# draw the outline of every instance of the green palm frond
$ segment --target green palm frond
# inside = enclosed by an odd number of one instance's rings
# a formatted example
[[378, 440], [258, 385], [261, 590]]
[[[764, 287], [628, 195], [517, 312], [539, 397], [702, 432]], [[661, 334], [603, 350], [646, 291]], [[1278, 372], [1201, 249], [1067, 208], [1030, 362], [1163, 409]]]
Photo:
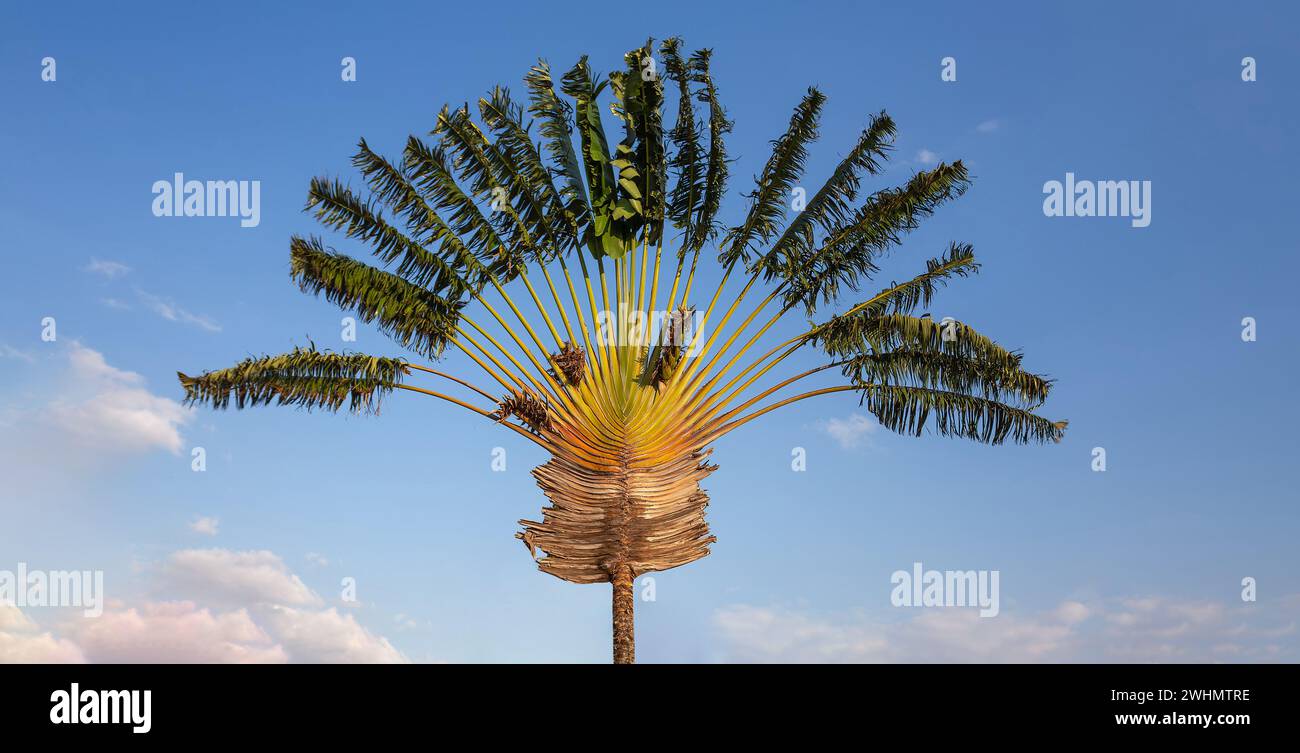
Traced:
[[234, 366], [194, 377], [178, 372], [178, 378], [185, 391], [185, 405], [205, 404], [217, 409], [227, 409], [232, 403], [237, 409], [274, 403], [311, 409], [319, 407], [336, 412], [345, 406], [355, 412], [377, 412], [381, 396], [394, 390], [410, 371], [404, 359], [319, 351], [312, 345], [279, 355], [247, 359]]
[[530, 93], [530, 113], [542, 121], [538, 132], [545, 140], [546, 149], [563, 180], [560, 191], [572, 223], [584, 228], [590, 221], [591, 210], [583, 180], [582, 167], [573, 148], [572, 136], [573, 109], [556, 94], [549, 66], [545, 61], [539, 61], [524, 78]]
[[433, 133], [440, 137], [440, 144], [454, 157], [453, 166], [457, 168], [462, 182], [470, 186], [472, 194], [488, 207], [487, 217], [503, 241], [512, 248], [518, 249], [527, 257], [543, 262], [549, 257], [546, 247], [549, 233], [545, 230], [545, 215], [528, 194], [528, 187], [510, 172], [499, 152], [470, 116], [467, 105], [455, 110], [445, 107], [440, 111]]
[[973, 395], [1030, 409], [1042, 405], [1051, 389], [1052, 381], [1020, 369], [946, 353], [919, 349], [901, 349], [878, 353], [874, 352], [857, 355], [842, 363], [842, 373], [856, 385], [870, 384], [912, 386], [946, 390]]
[[577, 129], [580, 138], [582, 159], [588, 186], [593, 220], [588, 230], [587, 246], [596, 258], [605, 257], [620, 258], [630, 247], [630, 238], [624, 234], [614, 219], [614, 212], [619, 199], [618, 185], [615, 178], [614, 161], [602, 123], [598, 98], [607, 82], [596, 83], [584, 55], [561, 79], [561, 88], [564, 93], [575, 100], [574, 107]]
[[690, 252], [698, 251], [715, 237], [717, 230], [715, 223], [729, 177], [729, 163], [725, 146], [725, 136], [732, 130], [733, 122], [727, 119], [725, 110], [719, 101], [718, 92], [710, 73], [711, 49], [701, 49], [692, 54], [688, 64], [693, 81], [703, 87], [698, 96], [700, 101], [708, 105], [709, 113], [709, 146], [704, 199], [693, 225], [693, 236], [688, 239], [686, 246]]
[[[404, 218], [407, 230], [423, 246], [439, 240], [444, 235], [452, 234], [442, 219], [425, 200], [416, 187], [400, 168], [372, 150], [364, 138], [358, 141], [358, 148], [352, 159], [352, 165], [359, 170], [373, 194], [380, 199], [396, 214]], [[466, 250], [463, 244], [459, 244], [457, 251]]]
[[820, 113], [826, 98], [817, 88], [810, 87], [808, 92], [793, 113], [787, 131], [773, 143], [773, 151], [761, 174], [757, 177], [755, 190], [749, 194], [751, 201], [745, 220], [730, 230], [722, 242], [723, 249], [718, 258], [725, 268], [742, 261], [748, 263], [752, 255], [758, 252], [754, 245], [768, 242], [775, 236], [779, 222], [786, 216], [786, 208], [791, 200], [792, 192], [803, 173], [808, 151], [808, 145], [817, 138]]
[[680, 55], [680, 39], [670, 38], [661, 43], [661, 52], [665, 61], [665, 74], [678, 88], [678, 110], [676, 122], [668, 135], [674, 146], [674, 152], [668, 164], [675, 174], [676, 180], [669, 194], [667, 215], [675, 227], [684, 231], [684, 241], [679, 248], [679, 259], [684, 258], [695, 235], [694, 229], [705, 197], [707, 166], [707, 155], [702, 145], [700, 128], [694, 106], [694, 96], [691, 90], [692, 76], [687, 61]]
[[652, 245], [657, 245], [662, 237], [666, 203], [665, 189], [666, 179], [662, 112], [664, 100], [664, 87], [658, 71], [647, 67], [654, 62], [652, 40], [625, 55], [626, 71], [610, 74], [611, 87], [617, 101], [614, 111], [625, 122], [625, 138], [616, 147], [616, 158], [610, 165], [618, 170], [621, 196], [615, 217], [626, 221], [628, 234], [634, 236], [644, 227], [646, 233], [645, 240]]
[[832, 229], [820, 248], [792, 269], [788, 279], [787, 301], [801, 303], [810, 310], [815, 309], [819, 298], [828, 303], [834, 301], [844, 289], [855, 290], [863, 279], [870, 279], [879, 271], [876, 262], [883, 253], [900, 243], [904, 234], [918, 227], [921, 220], [931, 215], [942, 204], [961, 195], [969, 185], [969, 177], [963, 164], [958, 161], [950, 165], [943, 163], [932, 170], [919, 172], [902, 187], [880, 191], [870, 196], [862, 207], [846, 222]]
[[[405, 218], [407, 227], [420, 251], [414, 250], [407, 246], [394, 246], [405, 252], [396, 273], [415, 284], [428, 287], [430, 279], [439, 280], [451, 274], [460, 275], [466, 292], [476, 295], [495, 276], [505, 275], [509, 269], [498, 260], [490, 265], [485, 263], [426, 201], [410, 177], [387, 160], [373, 152], [362, 138], [353, 162], [366, 179], [372, 191], [397, 213]], [[436, 284], [430, 287], [436, 292], [445, 288], [454, 292], [453, 287]], [[383, 255], [384, 263], [391, 263], [396, 255]], [[428, 248], [438, 243], [438, 254], [434, 255]]]
[[538, 145], [529, 134], [530, 124], [525, 123], [523, 109], [513, 101], [507, 88], [495, 87], [489, 97], [479, 101], [480, 117], [498, 138], [494, 143], [495, 153], [499, 155], [504, 170], [508, 172], [517, 188], [515, 192], [517, 199], [528, 207], [527, 216], [543, 220], [535, 223], [535, 233], [549, 238], [556, 253], [562, 253], [577, 246], [581, 238], [581, 227], [553, 182]]
[[512, 279], [525, 262], [519, 250], [505, 243], [471, 196], [464, 191], [457, 181], [445, 150], [438, 146], [430, 146], [413, 136], [408, 139], [403, 158], [404, 171], [421, 191], [446, 218], [447, 223], [456, 233], [464, 245], [472, 250], [485, 263], [501, 266], [507, 273], [498, 275], [502, 282]]
[[812, 332], [810, 340], [821, 345], [828, 354], [840, 359], [866, 354], [881, 354], [897, 350], [914, 350], [922, 352], [947, 354], [984, 363], [992, 368], [1007, 372], [1018, 371], [1021, 367], [1022, 354], [1009, 351], [967, 325], [956, 320], [936, 321], [927, 315], [918, 317], [901, 314], [888, 314], [875, 316], [858, 312], [834, 318]]
[[821, 189], [812, 197], [756, 266], [764, 271], [766, 280], [776, 277], [789, 278], [798, 272], [804, 260], [811, 256], [814, 250], [814, 237], [817, 230], [827, 233], [845, 224], [850, 218], [861, 180], [861, 173], [878, 174], [882, 160], [886, 159], [896, 130], [893, 120], [886, 113], [882, 112], [872, 118], [852, 150], [839, 164]]
[[475, 128], [472, 133], [482, 136], [482, 153], [486, 156], [498, 186], [504, 188], [505, 201], [497, 201], [512, 219], [522, 227], [535, 250], [537, 262], [545, 263], [571, 246], [571, 234], [561, 221], [564, 216], [562, 206], [551, 198], [558, 198], [541, 158], [540, 149], [527, 133], [531, 125], [525, 124], [522, 108], [514, 103], [507, 89], [496, 87], [486, 97], [478, 101], [479, 113], [485, 124], [498, 138], [491, 142], [482, 130]]
[[464, 301], [450, 301], [428, 290], [416, 286], [396, 275], [371, 267], [348, 256], [326, 249], [318, 238], [305, 239], [294, 235], [291, 241], [291, 275], [305, 293], [324, 294], [326, 299], [342, 308], [354, 310], [363, 322], [377, 322], [379, 328], [400, 344], [430, 357], [439, 357], [454, 335]]
[[396, 274], [417, 286], [457, 299], [477, 285], [464, 276], [467, 270], [463, 266], [463, 260], [448, 263], [389, 224], [371, 202], [363, 200], [339, 181], [313, 177], [309, 190], [308, 210], [314, 209], [316, 218], [324, 225], [370, 244], [374, 254], [386, 264], [401, 259]]
[[[905, 282], [892, 284], [867, 300], [853, 307], [848, 313], [865, 318], [870, 318], [889, 313], [911, 314], [918, 308], [929, 306], [937, 289], [954, 277], [967, 277], [978, 272], [979, 266], [975, 261], [973, 249], [969, 244], [952, 243], [946, 255], [926, 261], [926, 271]], [[796, 297], [788, 293], [786, 297], [787, 304], [793, 305], [799, 301]], [[811, 307], [806, 312], [811, 315], [813, 311]]]
[[965, 438], [992, 445], [1002, 444], [1009, 439], [1018, 444], [1059, 442], [1069, 422], [1052, 421], [1026, 410], [977, 396], [923, 387], [891, 385], [866, 385], [861, 388], [862, 404], [887, 428], [895, 432], [920, 436], [928, 424], [938, 435]]

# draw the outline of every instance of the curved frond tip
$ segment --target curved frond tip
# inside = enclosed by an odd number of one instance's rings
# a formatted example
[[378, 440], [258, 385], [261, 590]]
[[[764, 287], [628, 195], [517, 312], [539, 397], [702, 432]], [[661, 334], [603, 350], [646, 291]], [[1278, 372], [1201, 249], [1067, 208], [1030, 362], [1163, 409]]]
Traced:
[[1060, 442], [1069, 421], [1053, 421], [1023, 409], [978, 396], [924, 387], [893, 385], [864, 385], [861, 389], [862, 403], [886, 428], [899, 433], [920, 436], [928, 425], [940, 436], [965, 438], [993, 445], [1001, 444], [1009, 439], [1018, 444]]
[[194, 376], [178, 372], [178, 378], [185, 391], [184, 404], [189, 405], [204, 404], [217, 409], [238, 408], [273, 404], [338, 411], [345, 406], [355, 412], [378, 412], [380, 397], [396, 388], [410, 371], [404, 359], [366, 355], [320, 351], [313, 345], [279, 355], [247, 359], [232, 367]]
[[306, 239], [295, 236], [291, 241], [291, 274], [305, 293], [324, 294], [326, 299], [342, 308], [354, 310], [362, 321], [375, 321], [382, 330], [400, 344], [432, 357], [438, 357], [453, 338], [465, 300], [450, 300], [411, 283], [396, 275], [369, 266], [348, 256], [328, 249], [316, 238]]

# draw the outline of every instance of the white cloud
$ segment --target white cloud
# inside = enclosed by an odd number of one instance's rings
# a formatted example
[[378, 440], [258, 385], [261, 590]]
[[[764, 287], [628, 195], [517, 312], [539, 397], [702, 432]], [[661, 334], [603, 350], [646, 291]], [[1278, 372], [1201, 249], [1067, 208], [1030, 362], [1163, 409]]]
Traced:
[[103, 355], [99, 352], [82, 345], [78, 342], [74, 341], [69, 352], [69, 360], [74, 370], [74, 374], [90, 381], [129, 384], [139, 384], [143, 382], [143, 378], [137, 373], [121, 370], [109, 365]]
[[783, 608], [735, 605], [716, 610], [713, 620], [728, 660], [751, 662], [979, 662], [1127, 662], [1294, 661], [1299, 651], [1296, 625], [1300, 610], [1287, 599], [1257, 604], [1182, 601], [1163, 598], [1102, 600], [1089, 604], [1071, 600], [1044, 612], [981, 618], [976, 610], [952, 608], [901, 609], [884, 619], [860, 615], [823, 617]]
[[[0, 606], [0, 662], [221, 663], [401, 663], [409, 660], [385, 638], [369, 631], [350, 614], [343, 614], [333, 607], [321, 609], [319, 598], [271, 552], [239, 552], [211, 549], [175, 551], [155, 573], [166, 588], [185, 590], [187, 598], [147, 601], [133, 605], [110, 601], [100, 617], [75, 616], [55, 633], [44, 630], [17, 608]], [[206, 605], [210, 599], [221, 606]]]
[[1092, 612], [1087, 606], [1077, 601], [1065, 601], [1056, 609], [1056, 615], [1058, 619], [1067, 624], [1075, 624], [1081, 622], [1089, 617]]
[[159, 570], [164, 584], [193, 597], [219, 603], [238, 604], [320, 605], [322, 599], [303, 583], [299, 577], [291, 572], [279, 556], [269, 551], [236, 551], [215, 548], [182, 550], [172, 553]]
[[115, 279], [123, 276], [132, 271], [130, 267], [119, 262], [108, 260], [100, 260], [92, 257], [91, 261], [81, 270], [86, 272], [99, 275], [109, 279]]
[[990, 119], [979, 123], [976, 127], [976, 131], [980, 133], [993, 133], [1001, 128], [1001, 122], [996, 119]]
[[147, 603], [139, 607], [110, 609], [98, 618], [85, 618], [74, 623], [66, 632], [74, 638], [89, 661], [113, 663], [284, 663], [289, 655], [253, 619], [245, 608], [222, 613], [199, 607], [191, 601]]
[[153, 295], [137, 288], [136, 294], [145, 307], [166, 320], [196, 326], [209, 332], [219, 332], [223, 328], [207, 315], [196, 315], [186, 310], [168, 299]]
[[305, 555], [305, 559], [312, 564], [319, 567], [325, 567], [329, 565], [329, 560], [322, 554], [315, 552], [309, 552]]
[[1046, 659], [1070, 637], [1070, 627], [1053, 620], [1019, 619], [1005, 615], [995, 618], [981, 618], [975, 609], [918, 609], [910, 620], [891, 622], [855, 618], [836, 620], [818, 618], [788, 610], [739, 605], [717, 610], [714, 624], [721, 632], [732, 659], [750, 662], [843, 663], [924, 662], [1025, 662]]
[[218, 535], [219, 520], [214, 517], [200, 517], [189, 524], [190, 530], [196, 533], [212, 536]]
[[78, 646], [70, 641], [54, 637], [51, 633], [43, 631], [16, 607], [0, 603], [0, 664], [39, 663], [83, 663], [85, 658]]
[[387, 639], [374, 635], [359, 624], [351, 614], [343, 614], [333, 607], [323, 610], [304, 610], [276, 605], [267, 616], [267, 622], [295, 661], [314, 663], [406, 663], [405, 657], [391, 645]]
[[177, 402], [151, 393], [144, 386], [144, 380], [139, 374], [118, 369], [108, 364], [103, 355], [74, 341], [69, 352], [70, 369], [66, 388], [46, 407], [45, 418], [66, 433], [105, 451], [165, 449], [179, 455], [183, 445], [180, 428], [192, 419], [192, 412]]
[[936, 153], [924, 148], [917, 153], [915, 160], [921, 165], [930, 166], [937, 164], [940, 156]]
[[864, 415], [854, 413], [845, 418], [832, 418], [819, 422], [818, 428], [830, 436], [844, 449], [853, 449], [862, 445], [870, 434], [874, 433], [879, 425], [875, 420]]

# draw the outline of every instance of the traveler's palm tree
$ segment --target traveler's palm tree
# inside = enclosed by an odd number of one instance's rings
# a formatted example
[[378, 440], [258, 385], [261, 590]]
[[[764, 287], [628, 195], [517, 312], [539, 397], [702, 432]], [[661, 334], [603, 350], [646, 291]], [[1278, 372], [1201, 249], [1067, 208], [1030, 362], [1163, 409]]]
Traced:
[[[312, 180], [307, 206], [325, 226], [371, 246], [376, 267], [332, 250], [316, 237], [291, 238], [291, 276], [303, 288], [353, 312], [414, 352], [434, 360], [453, 347], [495, 384], [491, 388], [400, 358], [302, 348], [194, 377], [179, 375], [189, 401], [219, 408], [271, 404], [370, 411], [393, 389], [439, 398], [489, 419], [545, 449], [551, 458], [533, 472], [550, 505], [517, 533], [544, 572], [574, 583], [612, 583], [615, 662], [633, 661], [633, 580], [644, 573], [678, 567], [708, 555], [711, 542], [701, 481], [717, 468], [705, 461], [715, 440], [776, 409], [818, 395], [856, 391], [863, 406], [891, 431], [919, 435], [925, 430], [990, 443], [1059, 441], [1066, 424], [1036, 415], [1051, 381], [1023, 370], [1020, 358], [967, 325], [922, 314], [939, 286], [978, 270], [970, 246], [954, 243], [913, 278], [858, 295], [884, 256], [926, 217], [968, 188], [968, 172], [960, 161], [916, 173], [904, 184], [858, 198], [862, 177], [880, 172], [891, 148], [896, 126], [886, 113], [875, 114], [821, 188], [808, 195], [801, 188], [808, 146], [815, 140], [825, 96], [809, 88], [759, 174], [739, 225], [721, 228], [718, 219], [730, 168], [724, 142], [732, 128], [710, 74], [710, 51], [684, 52], [675, 38], [628, 52], [624, 70], [599, 79], [582, 59], [556, 82], [545, 61], [528, 72], [526, 104], [498, 86], [477, 103], [477, 122], [468, 107], [441, 110], [429, 140], [410, 137], [399, 160], [385, 159], [362, 141], [353, 162], [365, 179], [366, 192], [326, 179]], [[768, 375], [805, 348], [822, 353], [823, 365], [781, 378]], [[698, 262], [716, 252], [721, 281], [707, 298], [696, 289]], [[764, 337], [787, 315], [809, 320], [807, 330], [789, 339]], [[843, 376], [833, 385], [798, 392], [800, 381], [834, 368]], [[611, 142], [603, 120], [622, 124], [622, 140]], [[748, 298], [753, 311], [734, 317]]]

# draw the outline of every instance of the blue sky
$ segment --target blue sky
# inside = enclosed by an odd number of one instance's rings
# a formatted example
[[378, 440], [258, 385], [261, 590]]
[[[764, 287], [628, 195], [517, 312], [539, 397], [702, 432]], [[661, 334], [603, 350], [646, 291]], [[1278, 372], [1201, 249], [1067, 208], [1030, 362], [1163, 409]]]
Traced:
[[[416, 661], [607, 661], [609, 589], [568, 584], [538, 572], [513, 534], [544, 502], [527, 471], [545, 459], [538, 449], [476, 417], [434, 401], [396, 394], [377, 418], [291, 411], [175, 412], [177, 369], [194, 373], [307, 342], [397, 356], [401, 348], [363, 324], [355, 344], [338, 342], [341, 311], [297, 291], [288, 278], [288, 237], [320, 230], [301, 210], [312, 175], [356, 179], [348, 160], [361, 136], [379, 153], [398, 154], [407, 134], [428, 132], [442, 103], [473, 102], [497, 82], [521, 91], [523, 75], [539, 55], [563, 70], [584, 53], [604, 72], [647, 37], [682, 36], [689, 48], [713, 47], [715, 79], [735, 127], [727, 146], [736, 161], [722, 220], [739, 222], [745, 192], [808, 84], [830, 97], [806, 181], [817, 187], [873, 113], [885, 108], [900, 127], [891, 169], [869, 189], [900, 183], [935, 160], [964, 159], [976, 179], [965, 197], [937, 213], [890, 258], [880, 281], [910, 277], [954, 240], [973, 243], [983, 271], [944, 290], [931, 311], [970, 322], [1058, 381], [1045, 412], [1072, 422], [1060, 446], [991, 448], [937, 437], [905, 438], [872, 426], [846, 394], [799, 403], [718, 443], [709, 519], [718, 540], [709, 558], [655, 577], [656, 601], [637, 603], [641, 661], [811, 660], [1297, 660], [1300, 600], [1297, 497], [1282, 473], [1297, 454], [1296, 354], [1294, 200], [1297, 52], [1294, 8], [1189, 4], [1176, 13], [1115, 2], [1073, 12], [1031, 5], [993, 11], [958, 3], [920, 11], [826, 3], [609, 4], [560, 12], [540, 4], [379, 8], [315, 3], [309, 10], [227, 3], [220, 12], [171, 6], [71, 11], [15, 7], [0, 36], [1, 133], [7, 148], [0, 198], [4, 268], [0, 306], [0, 467], [7, 482], [0, 508], [0, 568], [103, 569], [113, 606], [98, 628], [38, 607], [0, 624], [0, 644], [90, 659], [149, 657], [171, 625], [214, 654], [173, 645], [178, 658], [406, 658]], [[889, 574], [919, 561], [939, 569], [1000, 571], [1002, 616], [982, 622], [969, 611], [891, 608]], [[261, 181], [261, 224], [243, 229], [235, 218], [155, 218], [150, 187], [178, 171], [195, 178]], [[1043, 216], [1043, 184], [1069, 173], [1090, 180], [1151, 180], [1153, 222]], [[337, 603], [342, 578], [356, 578], [358, 604]], [[341, 57], [357, 59], [357, 82], [340, 81]], [[807, 448], [808, 471], [791, 472], [791, 448]], [[508, 449], [508, 472], [490, 471], [495, 446]], [[190, 471], [193, 446], [207, 449], [207, 472]], [[1258, 602], [1241, 601], [1242, 578], [1258, 580]], [[942, 58], [956, 58], [957, 82], [940, 81]], [[43, 57], [57, 59], [57, 82], [41, 81]], [[1241, 81], [1244, 56], [1256, 58], [1258, 81]], [[40, 340], [45, 316], [57, 319], [57, 341]], [[1242, 318], [1256, 319], [1258, 341], [1242, 341]], [[1107, 471], [1092, 471], [1092, 448], [1106, 448]], [[197, 518], [216, 519], [216, 534], [193, 531]], [[364, 247], [336, 238], [337, 247], [364, 258]], [[469, 373], [473, 365], [451, 355], [450, 370]], [[308, 646], [303, 623], [327, 636]]]

